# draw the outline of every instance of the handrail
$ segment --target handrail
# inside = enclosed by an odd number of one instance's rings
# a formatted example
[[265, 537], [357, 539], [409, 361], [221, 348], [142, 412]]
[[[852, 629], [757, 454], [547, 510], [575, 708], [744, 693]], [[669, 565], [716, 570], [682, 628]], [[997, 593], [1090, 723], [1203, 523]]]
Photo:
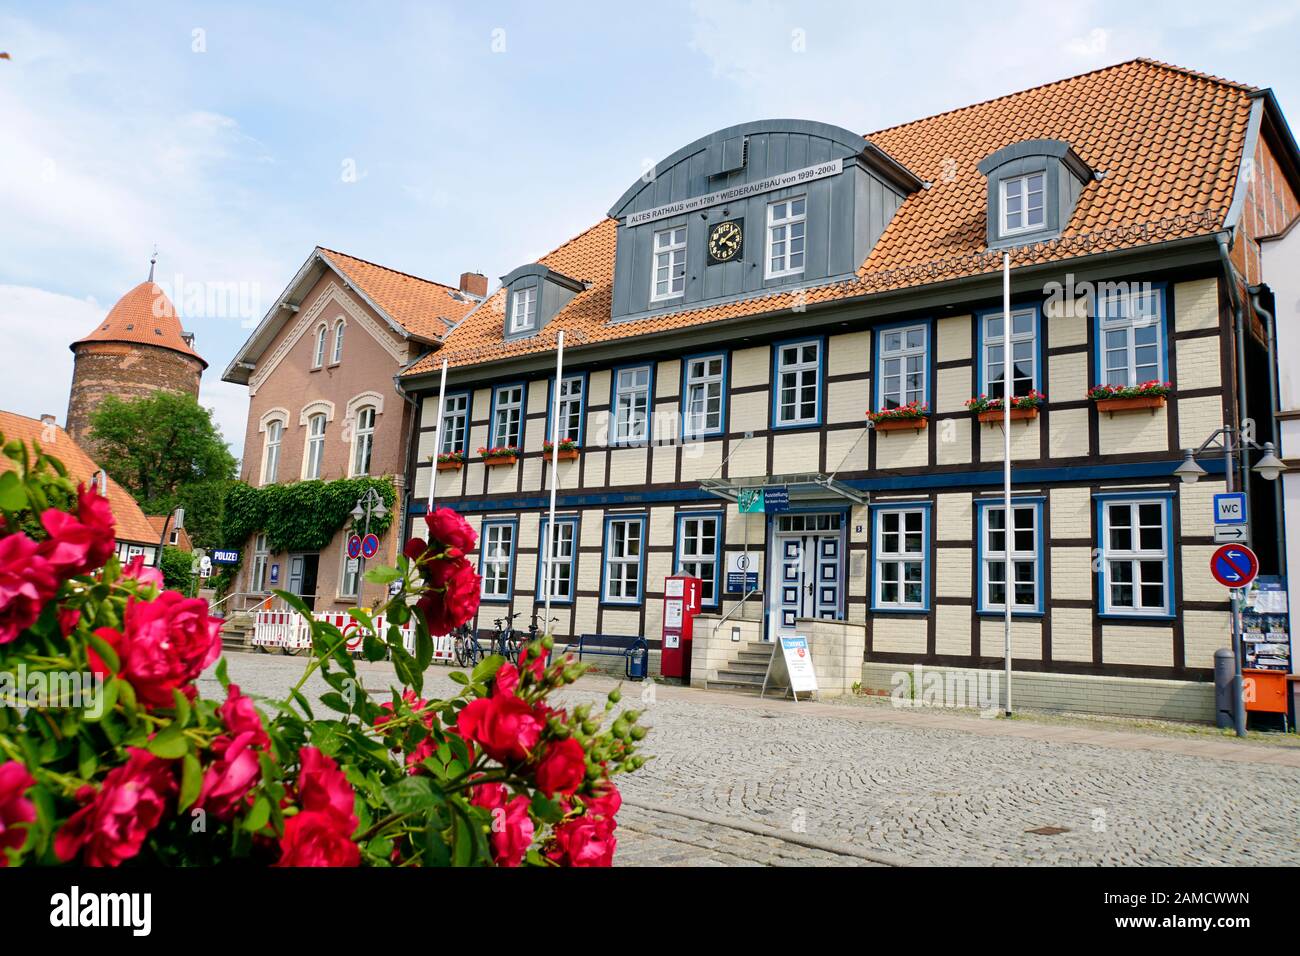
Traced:
[[745, 603], [751, 595], [757, 593], [760, 589], [757, 585], [745, 593], [737, 604], [723, 616], [715, 626], [715, 632], [725, 624], [727, 620], [739, 611], [742, 610]]

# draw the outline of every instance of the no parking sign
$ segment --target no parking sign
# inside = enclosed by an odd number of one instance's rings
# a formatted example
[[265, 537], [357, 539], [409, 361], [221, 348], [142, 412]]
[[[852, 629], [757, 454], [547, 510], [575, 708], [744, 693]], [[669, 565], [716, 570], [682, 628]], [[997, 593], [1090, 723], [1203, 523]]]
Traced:
[[1250, 548], [1238, 545], [1224, 545], [1216, 550], [1211, 558], [1210, 569], [1213, 576], [1221, 585], [1230, 588], [1247, 588], [1259, 573], [1259, 559]]

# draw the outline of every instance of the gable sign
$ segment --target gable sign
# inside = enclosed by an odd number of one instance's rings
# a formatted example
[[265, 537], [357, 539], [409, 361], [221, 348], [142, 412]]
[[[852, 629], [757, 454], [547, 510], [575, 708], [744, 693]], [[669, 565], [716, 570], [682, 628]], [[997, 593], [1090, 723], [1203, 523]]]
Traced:
[[843, 171], [843, 159], [837, 159], [770, 177], [751, 183], [740, 184], [734, 187], [627, 215], [626, 225], [630, 227], [672, 216], [684, 214], [768, 192], [836, 175]]

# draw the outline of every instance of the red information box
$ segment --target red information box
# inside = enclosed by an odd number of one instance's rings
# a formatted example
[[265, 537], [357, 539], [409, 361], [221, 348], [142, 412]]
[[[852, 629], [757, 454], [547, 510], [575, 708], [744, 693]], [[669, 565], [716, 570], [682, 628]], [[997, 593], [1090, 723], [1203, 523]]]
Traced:
[[665, 578], [663, 605], [661, 655], [661, 673], [666, 677], [680, 678], [685, 682], [689, 682], [694, 618], [699, 613], [702, 583], [700, 579], [687, 575], [675, 575]]

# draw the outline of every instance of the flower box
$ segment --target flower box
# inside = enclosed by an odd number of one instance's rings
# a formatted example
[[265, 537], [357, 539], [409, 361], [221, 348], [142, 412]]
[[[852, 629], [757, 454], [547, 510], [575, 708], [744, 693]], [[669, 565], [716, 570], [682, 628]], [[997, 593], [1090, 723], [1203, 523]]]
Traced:
[[[978, 412], [978, 418], [981, 423], [994, 423], [1001, 422], [1005, 419], [1004, 411], [1000, 408], [992, 408]], [[1027, 420], [1036, 418], [1039, 410], [1037, 406], [1020, 408], [1014, 407], [1010, 410], [1010, 416], [1012, 420]]]
[[484, 458], [484, 464], [489, 467], [513, 465], [518, 461], [518, 455], [499, 455]]
[[925, 429], [928, 425], [928, 418], [921, 417], [913, 418], [894, 417], [881, 419], [875, 422], [874, 427], [875, 431], [913, 430], [918, 431]]
[[438, 461], [436, 465], [437, 471], [453, 471], [462, 469], [464, 463], [463, 459], [459, 460]]
[[1166, 406], [1166, 395], [1144, 395], [1140, 396], [1102, 399], [1095, 402], [1098, 411], [1110, 413], [1144, 409], [1151, 409], [1154, 415], [1154, 410]]
[[562, 448], [556, 454], [549, 450], [543, 450], [543, 459], [548, 461], [565, 460], [577, 460], [580, 454], [579, 448]]

